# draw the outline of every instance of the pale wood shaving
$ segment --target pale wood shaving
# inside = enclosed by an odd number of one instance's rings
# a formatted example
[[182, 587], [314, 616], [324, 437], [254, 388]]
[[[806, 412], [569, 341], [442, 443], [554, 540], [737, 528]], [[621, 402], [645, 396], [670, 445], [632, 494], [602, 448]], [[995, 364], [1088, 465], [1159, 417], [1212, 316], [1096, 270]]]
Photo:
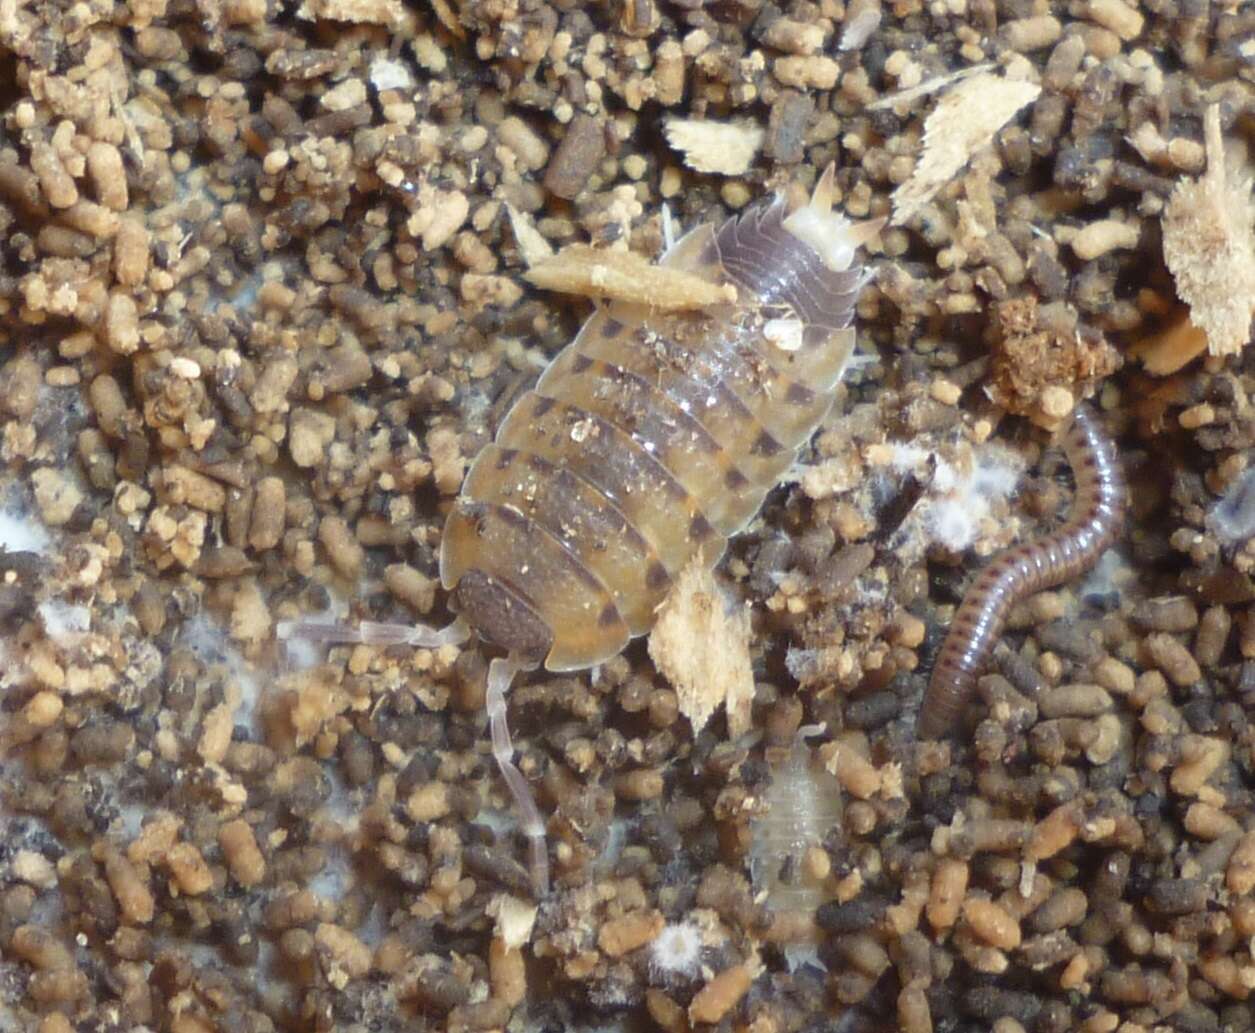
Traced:
[[904, 106], [917, 99], [943, 90], [958, 82], [976, 75], [992, 71], [997, 66], [992, 63], [982, 63], [924, 81], [917, 85], [885, 96], [867, 105], [867, 111]]
[[512, 205], [506, 204], [507, 211], [514, 237], [524, 262], [530, 267], [547, 258], [551, 258], [556, 253], [548, 241], [535, 226], [529, 215], [519, 211]]
[[328, 20], [362, 24], [399, 25], [404, 19], [404, 6], [397, 0], [305, 0], [297, 10], [297, 16], [307, 20]]
[[1249, 170], [1227, 170], [1217, 105], [1208, 108], [1204, 122], [1207, 171], [1200, 179], [1179, 182], [1165, 208], [1162, 221], [1164, 257], [1181, 298], [1190, 308], [1190, 321], [1206, 334], [1210, 355], [1221, 356], [1236, 353], [1249, 341], [1252, 313], [1255, 309], [1255, 205], [1252, 201], [1252, 179]]
[[523, 277], [536, 286], [565, 293], [642, 304], [661, 311], [694, 310], [736, 301], [736, 291], [732, 285], [713, 283], [695, 274], [674, 268], [657, 266], [639, 254], [630, 251], [597, 249], [585, 244], [575, 244], [564, 248], [551, 258], [542, 258], [525, 273]]
[[672, 118], [665, 123], [664, 131], [669, 144], [683, 155], [686, 164], [698, 172], [726, 175], [739, 175], [747, 171], [763, 144], [765, 133], [761, 127], [745, 122], [720, 122]]
[[679, 710], [690, 720], [695, 734], [701, 730], [721, 703], [727, 706], [729, 736], [735, 739], [751, 728], [750, 708], [753, 694], [753, 676], [749, 650], [751, 626], [747, 609], [730, 605], [711, 571], [696, 557], [680, 574], [662, 606], [648, 642], [648, 652], [658, 669], [677, 692]]
[[522, 947], [530, 940], [538, 913], [537, 907], [511, 895], [502, 893], [492, 898], [485, 910], [490, 917], [494, 917], [496, 926], [495, 931], [507, 949], [516, 949]]
[[926, 120], [923, 150], [912, 177], [895, 191], [893, 223], [901, 224], [907, 221], [924, 205], [1023, 108], [1039, 96], [1041, 89], [1036, 83], [988, 74], [981, 74], [961, 82], [940, 99], [936, 107]]

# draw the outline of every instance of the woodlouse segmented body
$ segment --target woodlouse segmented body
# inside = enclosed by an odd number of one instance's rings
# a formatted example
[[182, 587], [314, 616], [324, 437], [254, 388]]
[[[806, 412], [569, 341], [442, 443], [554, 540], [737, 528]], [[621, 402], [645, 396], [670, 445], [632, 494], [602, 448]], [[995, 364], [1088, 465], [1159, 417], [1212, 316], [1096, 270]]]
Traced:
[[633, 637], [647, 632], [674, 578], [695, 555], [713, 566], [729, 539], [751, 519], [830, 409], [833, 389], [852, 354], [854, 306], [865, 275], [854, 251], [880, 224], [853, 225], [830, 211], [831, 169], [821, 180], [810, 203], [789, 216], [780, 197], [718, 226], [700, 225], [667, 251], [662, 266], [736, 288], [736, 300], [688, 312], [661, 312], [619, 300], [600, 309], [549, 366], [534, 389], [517, 400], [489, 446], [476, 458], [445, 527], [440, 574], [463, 618], [484, 638], [506, 649], [516, 660], [558, 670], [584, 669], [612, 657]]
[[918, 717], [917, 732], [922, 739], [937, 739], [953, 731], [972, 696], [976, 678], [987, 663], [1012, 606], [1024, 596], [1064, 583], [1089, 570], [1120, 534], [1126, 509], [1126, 487], [1114, 444], [1089, 408], [1078, 407], [1062, 445], [1075, 476], [1076, 492], [1069, 515], [1062, 528], [1042, 541], [1025, 543], [1009, 549], [990, 563], [965, 595], [938, 656]]

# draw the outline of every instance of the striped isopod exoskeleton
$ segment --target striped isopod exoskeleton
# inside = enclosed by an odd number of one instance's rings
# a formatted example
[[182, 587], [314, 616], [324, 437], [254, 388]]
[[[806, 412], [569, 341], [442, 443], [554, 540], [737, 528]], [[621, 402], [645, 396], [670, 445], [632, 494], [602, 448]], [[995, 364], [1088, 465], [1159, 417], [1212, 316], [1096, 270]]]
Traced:
[[[831, 408], [835, 386], [853, 352], [855, 303], [866, 276], [855, 251], [879, 230], [881, 221], [854, 224], [832, 211], [833, 173], [827, 170], [808, 203], [791, 213], [779, 196], [721, 224], [701, 224], [668, 249], [659, 265], [674, 276], [734, 289], [711, 292], [718, 300], [694, 310], [668, 310], [620, 299], [604, 304], [511, 409], [493, 440], [474, 460], [444, 528], [440, 577], [463, 624], [508, 654], [490, 664], [487, 701], [496, 757], [524, 816], [538, 882], [547, 880], [543, 825], [526, 781], [513, 763], [503, 697], [515, 671], [541, 665], [554, 672], [588, 668], [615, 656], [632, 637], [647, 633], [675, 577], [696, 557], [711, 566], [722, 556], [727, 540], [749, 522]], [[457, 632], [388, 625], [301, 625], [301, 631], [322, 639], [430, 645], [457, 639]]]
[[1025, 596], [1065, 583], [1090, 569], [1121, 533], [1126, 505], [1126, 486], [1114, 443], [1103, 429], [1097, 417], [1085, 406], [1078, 407], [1063, 439], [1063, 449], [1075, 476], [1075, 495], [1068, 518], [1055, 534], [1010, 548], [991, 561], [965, 595], [936, 660], [916, 724], [920, 738], [936, 739], [953, 732], [972, 696], [976, 679], [988, 662], [1012, 606]]

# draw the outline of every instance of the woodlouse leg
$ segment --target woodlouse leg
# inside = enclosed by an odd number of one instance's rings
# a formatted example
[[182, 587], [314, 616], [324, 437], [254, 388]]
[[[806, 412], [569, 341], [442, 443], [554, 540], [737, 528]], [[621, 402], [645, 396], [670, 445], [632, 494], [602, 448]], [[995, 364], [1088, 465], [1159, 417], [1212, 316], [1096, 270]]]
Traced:
[[437, 629], [426, 626], [364, 621], [359, 624], [304, 619], [278, 622], [275, 634], [279, 640], [302, 639], [315, 643], [332, 644], [408, 645], [420, 648], [434, 648], [466, 642], [470, 636], [470, 630], [464, 622], [457, 620], [444, 628]]
[[542, 897], [548, 893], [549, 885], [548, 857], [545, 836], [545, 826], [534, 797], [525, 778], [513, 761], [514, 750], [507, 721], [506, 693], [518, 668], [512, 660], [498, 658], [491, 661], [487, 681], [486, 704], [492, 740], [494, 757], [514, 798], [522, 819], [521, 827], [529, 841], [533, 884], [538, 895]]

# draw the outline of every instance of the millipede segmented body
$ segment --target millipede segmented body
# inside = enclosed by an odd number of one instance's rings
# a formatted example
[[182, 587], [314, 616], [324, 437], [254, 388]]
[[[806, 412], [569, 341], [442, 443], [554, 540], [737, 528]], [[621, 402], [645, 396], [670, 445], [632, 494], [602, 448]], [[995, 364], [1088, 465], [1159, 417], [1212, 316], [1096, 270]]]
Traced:
[[554, 671], [587, 668], [616, 655], [631, 638], [647, 632], [675, 577], [696, 556], [713, 566], [730, 538], [750, 521], [827, 413], [854, 344], [853, 315], [865, 274], [854, 251], [880, 224], [852, 224], [831, 211], [831, 169], [808, 204], [789, 215], [780, 197], [718, 226], [703, 224], [670, 247], [661, 265], [735, 288], [735, 300], [694, 311], [662, 312], [619, 300], [601, 307], [509, 412], [492, 443], [476, 457], [445, 527], [440, 576], [463, 620], [522, 664], [539, 663]]
[[1120, 533], [1125, 516], [1126, 486], [1114, 443], [1088, 408], [1079, 406], [1063, 440], [1063, 449], [1073, 471], [1077, 489], [1068, 518], [1057, 532], [1041, 541], [1024, 543], [1007, 550], [988, 565], [965, 595], [939, 654], [918, 716], [917, 733], [923, 739], [937, 739], [952, 732], [972, 697], [976, 679], [986, 665], [1013, 605], [1023, 597], [1069, 581], [1091, 569]]

